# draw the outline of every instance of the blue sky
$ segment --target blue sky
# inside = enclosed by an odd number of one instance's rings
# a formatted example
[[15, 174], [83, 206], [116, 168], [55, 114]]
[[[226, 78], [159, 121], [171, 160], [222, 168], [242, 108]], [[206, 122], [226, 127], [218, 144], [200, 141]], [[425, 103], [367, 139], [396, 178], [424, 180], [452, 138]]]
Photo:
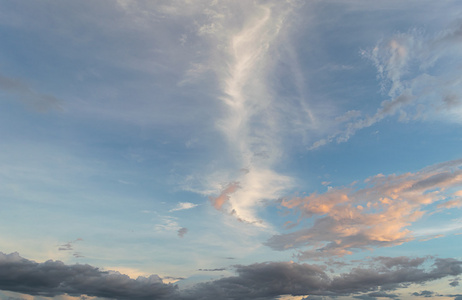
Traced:
[[0, 183], [0, 299], [44, 300], [97, 299], [344, 299], [462, 299], [462, 217], [462, 4], [458, 1], [296, 1], [177, 1], [45, 1], [29, 2], [0, 0]]

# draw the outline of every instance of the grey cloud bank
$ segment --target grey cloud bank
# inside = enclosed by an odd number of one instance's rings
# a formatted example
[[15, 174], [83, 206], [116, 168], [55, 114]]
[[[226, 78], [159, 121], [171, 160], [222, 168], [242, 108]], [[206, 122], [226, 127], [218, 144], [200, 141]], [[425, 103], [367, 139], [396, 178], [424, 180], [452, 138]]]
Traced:
[[[191, 288], [180, 290], [176, 285], [166, 284], [156, 275], [134, 279], [120, 273], [111, 271], [103, 271], [89, 265], [67, 265], [59, 261], [49, 261], [38, 263], [21, 257], [18, 253], [4, 254], [0, 252], [0, 289], [26, 294], [50, 297], [65, 294], [76, 296], [83, 295], [125, 300], [126, 299], [176, 299], [181, 300], [194, 299], [275, 299], [282, 295], [312, 295], [341, 296], [368, 293], [382, 298], [386, 293], [414, 283], [420, 284], [449, 276], [457, 276], [462, 274], [462, 261], [450, 258], [416, 258], [400, 257], [394, 258], [380, 257], [370, 261], [368, 267], [358, 267], [340, 275], [329, 275], [324, 266], [284, 262], [269, 262], [235, 266], [236, 276], [227, 277], [213, 281], [197, 284]], [[432, 267], [426, 268], [424, 263], [430, 263]]]

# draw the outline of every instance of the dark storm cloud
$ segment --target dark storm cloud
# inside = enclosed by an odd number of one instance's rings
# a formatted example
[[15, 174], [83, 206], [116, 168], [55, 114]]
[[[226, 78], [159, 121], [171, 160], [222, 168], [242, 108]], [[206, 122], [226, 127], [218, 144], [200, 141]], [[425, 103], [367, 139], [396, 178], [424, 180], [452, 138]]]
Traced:
[[168, 284], [164, 284], [157, 275], [153, 275], [147, 278], [141, 277], [135, 280], [117, 272], [105, 272], [89, 265], [66, 265], [59, 261], [47, 261], [43, 263], [38, 263], [22, 258], [17, 253], [7, 254], [0, 253], [0, 289], [12, 291], [27, 294], [51, 297], [66, 293], [73, 296], [85, 294], [91, 296], [103, 297], [121, 299], [162, 299], [166, 298], [170, 299], [176, 292], [176, 286]]
[[371, 261], [369, 266], [354, 268], [347, 273], [334, 276], [328, 275], [324, 266], [284, 262], [273, 262], [259, 263], [245, 266], [241, 265], [234, 266], [237, 275], [195, 285], [191, 288], [180, 291], [175, 285], [164, 284], [158, 276], [140, 277], [135, 280], [117, 272], [103, 271], [89, 265], [66, 265], [59, 261], [50, 261], [38, 263], [22, 258], [17, 253], [7, 254], [0, 253], [0, 289], [27, 294], [46, 296], [50, 297], [66, 293], [73, 296], [84, 295], [110, 298], [123, 300], [128, 299], [170, 299], [174, 300], [207, 299], [274, 299], [282, 295], [305, 295], [332, 296], [349, 295], [371, 299], [378, 297], [394, 298], [395, 295], [388, 292], [415, 283], [423, 283], [449, 276], [457, 276], [462, 274], [462, 262], [454, 259], [439, 259], [425, 258], [426, 263], [433, 261], [431, 268], [425, 269], [422, 259], [411, 259], [403, 257], [395, 258], [382, 257]]

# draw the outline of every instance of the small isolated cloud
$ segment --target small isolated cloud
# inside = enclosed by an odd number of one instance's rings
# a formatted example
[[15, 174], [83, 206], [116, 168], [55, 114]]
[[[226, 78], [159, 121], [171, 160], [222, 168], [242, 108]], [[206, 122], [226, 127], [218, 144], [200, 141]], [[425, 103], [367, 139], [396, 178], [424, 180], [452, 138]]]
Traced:
[[187, 210], [198, 206], [198, 204], [196, 204], [188, 202], [179, 202], [176, 207], [170, 210], [170, 212], [178, 211], [183, 210]]
[[[424, 207], [436, 202], [443, 201], [449, 197], [444, 191], [448, 188], [462, 185], [462, 159], [432, 166], [415, 173], [385, 176], [380, 174], [365, 180], [366, 187], [354, 190], [354, 185], [347, 187], [333, 188], [322, 194], [314, 193], [306, 197], [296, 197], [282, 201], [282, 206], [293, 211], [300, 213], [302, 218], [314, 218], [313, 226], [287, 234], [275, 235], [266, 242], [269, 247], [278, 250], [307, 247], [309, 249], [300, 252], [299, 259], [318, 259], [322, 257], [350, 255], [354, 250], [398, 245], [413, 239], [412, 233], [407, 227], [419, 219], [425, 214]], [[440, 237], [436, 235], [432, 238]]]
[[161, 232], [166, 231], [168, 232], [177, 231], [181, 228], [177, 221], [176, 222], [177, 218], [169, 216], [160, 216], [160, 219], [161, 223], [156, 224], [154, 227], [156, 231]]
[[[59, 251], [73, 251], [74, 249], [74, 244], [77, 242], [83, 241], [83, 239], [81, 238], [77, 238], [76, 240], [65, 243], [66, 244], [59, 245], [58, 250]], [[80, 258], [85, 257], [79, 252], [74, 252], [72, 255], [76, 258]]]
[[209, 272], [214, 272], [223, 271], [227, 269], [225, 268], [217, 268], [213, 269], [198, 269], [198, 271]]
[[426, 290], [420, 292], [416, 292], [412, 293], [412, 296], [427, 297], [429, 298], [435, 296], [435, 292]]
[[459, 286], [460, 282], [460, 278], [458, 277], [456, 278], [455, 278], [448, 284], [453, 287]]
[[73, 244], [80, 241], [84, 241], [83, 240], [82, 238], [77, 238], [76, 240], [68, 242], [64, 244], [60, 245], [59, 246], [58, 250], [61, 251], [69, 251], [73, 250]]
[[185, 237], [184, 236], [188, 231], [188, 229], [184, 227], [183, 227], [179, 229], [178, 232], [178, 236], [181, 238]]
[[86, 257], [84, 256], [79, 252], [74, 252], [73, 255], [75, 258], [81, 258]]

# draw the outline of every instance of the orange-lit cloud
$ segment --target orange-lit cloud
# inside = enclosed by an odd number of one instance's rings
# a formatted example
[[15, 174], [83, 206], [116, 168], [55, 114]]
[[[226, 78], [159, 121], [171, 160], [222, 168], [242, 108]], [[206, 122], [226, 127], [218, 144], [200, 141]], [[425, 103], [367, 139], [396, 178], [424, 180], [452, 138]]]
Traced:
[[230, 198], [230, 195], [234, 193], [240, 188], [239, 183], [240, 182], [230, 182], [224, 189], [218, 197], [210, 197], [212, 204], [217, 210], [221, 210], [224, 204], [228, 202]]
[[[377, 247], [398, 245], [413, 239], [412, 231], [408, 229], [411, 224], [421, 218], [425, 213], [425, 206], [445, 200], [450, 196], [444, 191], [448, 188], [462, 185], [462, 160], [458, 160], [433, 166], [414, 173], [408, 173], [400, 175], [377, 175], [366, 180], [364, 188], [356, 189], [349, 187], [332, 188], [322, 195], [314, 193], [306, 197], [297, 197], [282, 201], [282, 206], [301, 213], [301, 219], [313, 218], [314, 222], [312, 226], [292, 233], [273, 236], [266, 244], [277, 250], [292, 248], [306, 247], [310, 249], [300, 252], [299, 259], [313, 259], [329, 255], [342, 256], [346, 254], [351, 254], [353, 249], [366, 249]], [[451, 208], [459, 205], [461, 201], [451, 200], [438, 205], [442, 208]]]

